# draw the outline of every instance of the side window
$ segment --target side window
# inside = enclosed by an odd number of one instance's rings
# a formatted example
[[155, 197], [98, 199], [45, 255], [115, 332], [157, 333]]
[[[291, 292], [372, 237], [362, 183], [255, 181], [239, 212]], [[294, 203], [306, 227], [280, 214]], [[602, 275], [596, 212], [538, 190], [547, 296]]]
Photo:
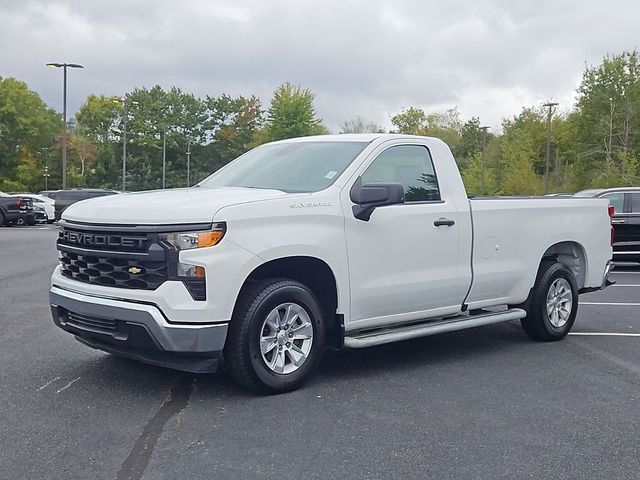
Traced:
[[630, 196], [631, 213], [633, 213], [640, 214], [640, 193], [631, 193]]
[[609, 199], [610, 205], [614, 205], [614, 213], [623, 213], [624, 205], [624, 193], [610, 193], [612, 194], [603, 195], [602, 198]]
[[367, 169], [362, 176], [363, 184], [398, 182], [404, 185], [406, 202], [433, 201], [441, 200], [438, 183], [429, 151], [426, 147], [413, 145], [391, 147], [380, 154]]

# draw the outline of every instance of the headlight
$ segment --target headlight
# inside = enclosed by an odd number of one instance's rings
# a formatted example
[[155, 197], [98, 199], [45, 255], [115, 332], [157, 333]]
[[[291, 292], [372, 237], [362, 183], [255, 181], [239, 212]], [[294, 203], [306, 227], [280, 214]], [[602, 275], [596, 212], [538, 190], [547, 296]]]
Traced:
[[226, 231], [226, 224], [222, 222], [213, 224], [211, 229], [204, 231], [188, 232], [166, 233], [160, 235], [160, 239], [170, 244], [178, 251], [194, 249], [214, 246], [220, 242], [224, 236]]

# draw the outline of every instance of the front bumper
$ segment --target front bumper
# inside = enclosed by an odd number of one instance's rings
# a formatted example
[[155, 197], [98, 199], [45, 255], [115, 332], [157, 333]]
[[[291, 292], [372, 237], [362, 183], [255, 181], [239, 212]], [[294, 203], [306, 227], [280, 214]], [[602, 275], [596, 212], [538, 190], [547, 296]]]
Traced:
[[52, 285], [50, 292], [50, 300], [53, 319], [57, 326], [74, 335], [80, 342], [97, 349], [150, 364], [186, 371], [200, 373], [216, 371], [221, 358], [226, 338], [228, 323], [205, 324], [181, 324], [169, 323], [159, 308], [154, 305], [111, 299], [69, 291]]

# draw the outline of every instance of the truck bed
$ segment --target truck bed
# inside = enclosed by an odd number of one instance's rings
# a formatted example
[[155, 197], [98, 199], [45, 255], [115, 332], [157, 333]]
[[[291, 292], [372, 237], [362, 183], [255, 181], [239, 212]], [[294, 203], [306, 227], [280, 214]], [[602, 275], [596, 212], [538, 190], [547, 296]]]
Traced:
[[[610, 239], [610, 219], [608, 213], [608, 201], [600, 199], [533, 197], [483, 197], [469, 200], [473, 230], [472, 255], [473, 282], [466, 302], [471, 309], [498, 303], [517, 304], [528, 296], [540, 260], [550, 248], [560, 251], [575, 268], [576, 279], [580, 288], [596, 287], [600, 285], [604, 269], [610, 257], [609, 253], [598, 247]], [[602, 258], [587, 257], [586, 252], [597, 252]]]

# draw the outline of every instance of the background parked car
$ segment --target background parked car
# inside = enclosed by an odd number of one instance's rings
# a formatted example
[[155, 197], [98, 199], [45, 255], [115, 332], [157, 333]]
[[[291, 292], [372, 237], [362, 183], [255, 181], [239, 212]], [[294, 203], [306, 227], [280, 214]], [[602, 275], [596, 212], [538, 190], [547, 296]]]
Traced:
[[113, 190], [105, 189], [71, 189], [69, 190], [60, 190], [55, 193], [55, 220], [60, 220], [62, 214], [68, 206], [79, 201], [97, 197], [117, 194], [121, 192]]
[[49, 198], [53, 200], [55, 200], [55, 197], [57, 193], [59, 190], [44, 190], [39, 192], [38, 191], [38, 195]]
[[623, 187], [621, 188], [597, 189], [585, 190], [575, 194], [576, 197], [605, 198], [609, 199], [610, 203], [614, 208], [614, 215], [612, 219], [612, 223], [614, 228], [614, 241], [613, 248], [614, 260], [621, 262], [640, 262], [640, 187]]
[[39, 205], [33, 205], [33, 213], [34, 223], [40, 224], [49, 223], [48, 217], [43, 207]]
[[[34, 206], [35, 211], [39, 207], [43, 210], [45, 218], [43, 219], [48, 223], [53, 223], [55, 220], [55, 201], [51, 198], [39, 194], [23, 193], [12, 193], [12, 195], [17, 196], [31, 198]], [[40, 219], [36, 219], [37, 222]]]
[[10, 195], [0, 191], [0, 226], [12, 224], [24, 224], [31, 225], [35, 224], [35, 215], [33, 209], [33, 204], [31, 198]]

